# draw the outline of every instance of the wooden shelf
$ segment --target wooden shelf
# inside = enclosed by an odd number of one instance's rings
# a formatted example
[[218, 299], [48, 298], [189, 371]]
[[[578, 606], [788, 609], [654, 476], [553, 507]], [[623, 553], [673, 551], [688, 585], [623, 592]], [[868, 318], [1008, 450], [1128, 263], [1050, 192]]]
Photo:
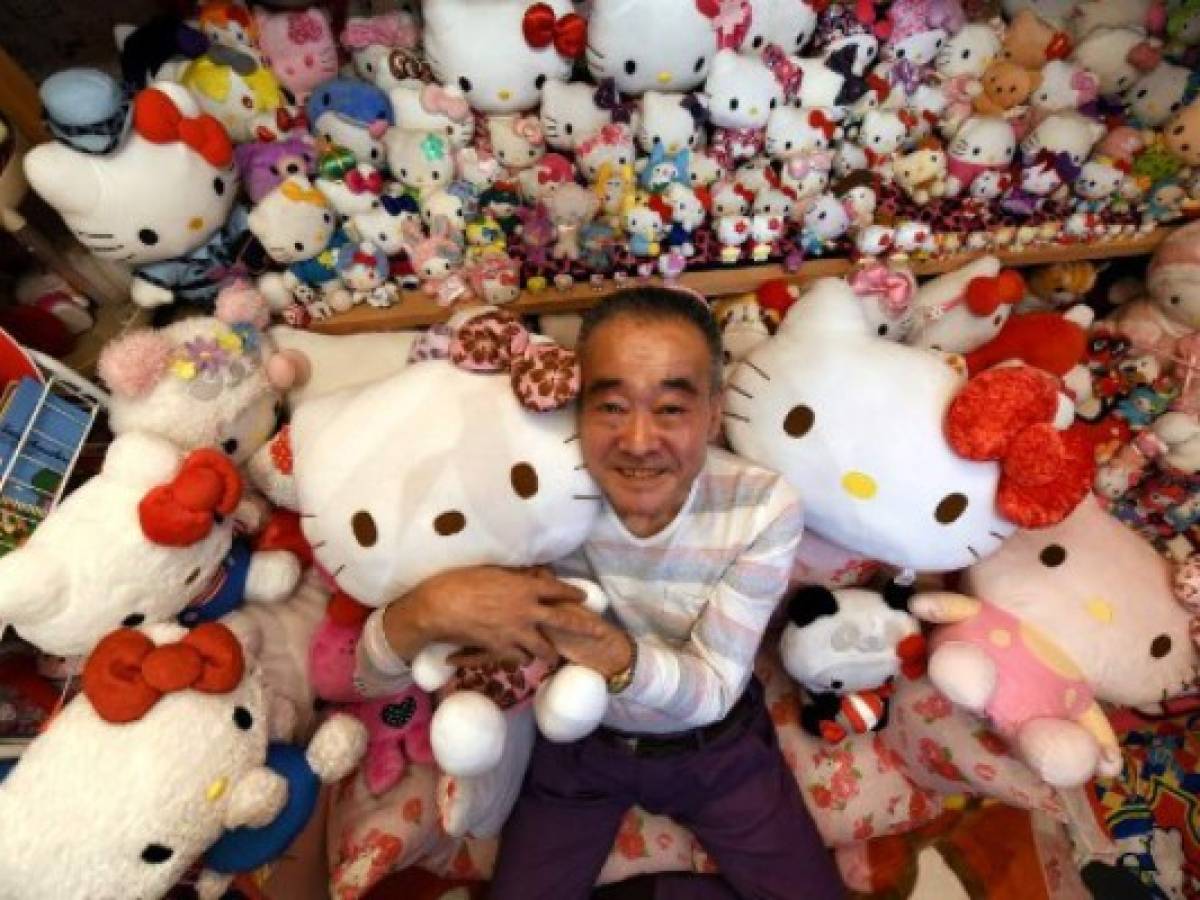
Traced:
[[[783, 277], [798, 282], [845, 274], [851, 270], [853, 262], [844, 258], [825, 258], [804, 263], [798, 271], [790, 273], [777, 263], [686, 272], [675, 282], [711, 297], [752, 291], [767, 280]], [[404, 292], [401, 302], [387, 310], [362, 306], [311, 324], [311, 330], [328, 334], [345, 334], [408, 329], [431, 325], [446, 320], [451, 310], [440, 307], [430, 298], [419, 292]], [[997, 251], [993, 253], [1007, 265], [1017, 267], [1067, 261], [1138, 256], [1151, 253], [1171, 231], [1160, 228], [1148, 234], [1115, 241], [1037, 246], [1020, 251]], [[606, 295], [622, 287], [640, 284], [662, 284], [662, 279], [656, 277], [647, 279], [629, 278], [623, 284], [607, 278], [601, 285], [577, 284], [566, 291], [550, 287], [538, 292], [526, 292], [506, 308], [519, 315], [578, 312], [593, 305]], [[988, 251], [974, 251], [946, 257], [911, 260], [911, 268], [917, 276], [931, 276], [951, 271], [983, 255]]]

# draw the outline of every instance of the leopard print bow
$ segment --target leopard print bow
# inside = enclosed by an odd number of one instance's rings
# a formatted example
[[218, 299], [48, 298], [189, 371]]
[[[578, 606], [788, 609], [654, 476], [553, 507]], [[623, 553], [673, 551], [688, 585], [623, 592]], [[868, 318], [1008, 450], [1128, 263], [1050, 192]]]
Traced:
[[565, 407], [579, 394], [581, 380], [580, 370], [574, 353], [551, 343], [535, 340], [513, 315], [500, 311], [491, 311], [475, 317], [460, 326], [450, 344], [449, 358], [458, 367], [477, 372], [509, 372], [515, 394], [523, 407], [535, 412], [545, 412]]

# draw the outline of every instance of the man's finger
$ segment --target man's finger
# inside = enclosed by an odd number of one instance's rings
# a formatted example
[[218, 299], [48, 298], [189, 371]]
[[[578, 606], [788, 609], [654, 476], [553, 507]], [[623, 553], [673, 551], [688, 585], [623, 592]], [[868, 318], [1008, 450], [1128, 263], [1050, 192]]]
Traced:
[[558, 630], [585, 637], [603, 637], [606, 623], [599, 615], [583, 607], [563, 606], [549, 608], [541, 624], [542, 629]]
[[587, 596], [581, 589], [560, 580], [551, 573], [547, 571], [537, 576], [539, 599], [543, 602], [581, 604]]
[[537, 629], [532, 628], [523, 631], [517, 641], [518, 645], [530, 655], [552, 665], [558, 662], [559, 655], [551, 643], [540, 634]]

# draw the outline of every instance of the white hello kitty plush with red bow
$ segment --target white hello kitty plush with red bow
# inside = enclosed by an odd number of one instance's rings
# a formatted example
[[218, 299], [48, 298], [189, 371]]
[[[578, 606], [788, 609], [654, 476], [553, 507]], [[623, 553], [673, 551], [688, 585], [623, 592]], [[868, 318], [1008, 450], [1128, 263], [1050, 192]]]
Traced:
[[223, 896], [235, 874], [251, 872], [277, 859], [305, 827], [317, 805], [322, 785], [339, 781], [356, 767], [366, 746], [366, 731], [358, 721], [339, 714], [324, 721], [305, 750], [287, 744], [290, 716], [271, 691], [254, 656], [226, 626], [210, 622], [189, 632], [172, 624], [116, 630], [102, 639], [82, 669], [82, 690], [23, 753], [18, 764], [0, 786], [0, 818], [22, 826], [0, 829], [0, 881], [6, 896], [36, 900], [166, 896], [198, 865], [194, 891], [201, 900]]
[[967, 353], [994, 338], [1019, 302], [1024, 298], [1024, 282], [1015, 270], [1003, 270], [1000, 260], [993, 256], [985, 256], [959, 269], [926, 282], [918, 290], [915, 303], [916, 326], [908, 342], [914, 346], [939, 350], [948, 353]]
[[527, 112], [538, 107], [545, 84], [551, 80], [568, 81], [574, 61], [583, 55], [587, 42], [588, 22], [574, 12], [569, 0], [530, 3], [525, 0], [498, 0], [482, 3], [466, 0], [429, 0], [423, 4], [425, 52], [438, 81], [446, 88], [458, 88], [474, 110], [491, 115]]
[[244, 215], [230, 216], [239, 187], [229, 135], [216, 119], [202, 112], [189, 91], [180, 85], [163, 81], [140, 92], [133, 100], [132, 127], [126, 141], [108, 155], [85, 154], [60, 143], [45, 143], [29, 151], [24, 160], [25, 173], [33, 189], [58, 212], [77, 239], [99, 258], [135, 268], [130, 294], [138, 305], [154, 307], [178, 300], [210, 305], [236, 254], [236, 244], [245, 232]]
[[189, 624], [217, 619], [237, 609], [243, 600], [275, 602], [289, 598], [301, 574], [298, 560], [286, 551], [252, 552], [248, 544], [235, 536], [234, 514], [242, 494], [242, 479], [231, 461], [219, 451], [207, 447], [188, 453], [161, 438], [135, 431], [119, 436], [110, 447], [102, 471], [71, 494], [41, 524], [25, 545], [0, 559], [0, 621], [12, 625], [21, 636], [45, 652], [65, 657], [88, 653], [104, 634], [116, 628], [168, 621], [178, 616]]
[[840, 132], [837, 125], [826, 111], [817, 109], [801, 109], [791, 106], [782, 106], [773, 111], [769, 118], [765, 135], [765, 149], [768, 156], [782, 163], [785, 171], [783, 178], [794, 182], [801, 181], [810, 168], [818, 168], [828, 172], [832, 169], [834, 157], [830, 147]]

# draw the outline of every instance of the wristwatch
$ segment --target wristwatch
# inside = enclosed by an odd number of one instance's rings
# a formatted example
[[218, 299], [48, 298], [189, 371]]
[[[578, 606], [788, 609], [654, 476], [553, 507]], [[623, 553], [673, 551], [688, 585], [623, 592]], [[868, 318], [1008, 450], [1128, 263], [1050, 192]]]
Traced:
[[626, 668], [610, 677], [607, 682], [607, 689], [610, 694], [619, 694], [628, 688], [633, 679], [637, 662], [638, 648], [637, 641], [630, 635], [628, 638], [631, 652], [630, 661]]

